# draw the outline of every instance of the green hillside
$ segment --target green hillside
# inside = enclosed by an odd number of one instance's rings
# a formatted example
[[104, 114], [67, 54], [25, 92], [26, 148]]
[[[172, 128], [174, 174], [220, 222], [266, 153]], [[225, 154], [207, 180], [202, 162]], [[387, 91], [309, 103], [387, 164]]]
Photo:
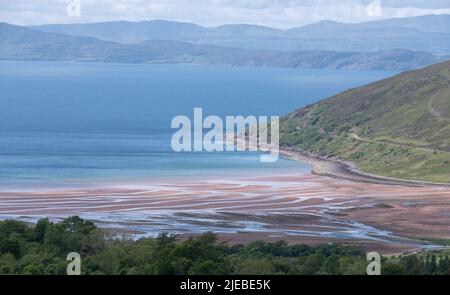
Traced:
[[281, 121], [281, 145], [293, 147], [322, 156], [333, 156], [355, 163], [362, 171], [396, 178], [442, 182], [450, 183], [450, 62], [444, 62], [419, 70], [408, 72], [365, 86], [347, 91], [294, 112]]

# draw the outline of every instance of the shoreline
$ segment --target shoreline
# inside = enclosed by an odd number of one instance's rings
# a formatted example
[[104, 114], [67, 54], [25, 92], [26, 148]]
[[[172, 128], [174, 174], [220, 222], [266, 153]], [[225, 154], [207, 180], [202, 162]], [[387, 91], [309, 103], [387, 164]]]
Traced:
[[168, 231], [184, 236], [194, 235], [208, 231], [215, 231], [225, 240], [237, 243], [257, 239], [269, 241], [285, 240], [291, 243], [348, 243], [361, 245], [368, 248], [395, 253], [394, 248], [407, 251], [438, 246], [424, 241], [420, 238], [439, 239], [450, 239], [449, 232], [450, 188], [423, 186], [387, 185], [344, 180], [339, 177], [324, 177], [316, 174], [337, 173], [342, 166], [328, 160], [312, 158], [298, 152], [283, 150], [283, 156], [308, 163], [316, 172], [306, 171], [302, 174], [291, 170], [287, 173], [205, 179], [169, 179], [165, 181], [150, 181], [146, 183], [86, 188], [62, 189], [44, 191], [0, 192], [0, 220], [17, 219], [32, 222], [44, 217], [56, 219], [77, 215], [96, 224], [112, 233], [125, 234], [142, 237]]
[[109, 232], [117, 234], [130, 234], [137, 237], [153, 236], [163, 231], [171, 231], [185, 237], [212, 230], [219, 234], [222, 240], [234, 243], [262, 240], [268, 241], [285, 240], [291, 243], [344, 243], [360, 245], [367, 249], [393, 253], [440, 247], [428, 239], [449, 239], [450, 185], [398, 180], [359, 173], [351, 164], [335, 159], [316, 156], [294, 149], [285, 147], [280, 149], [280, 156], [294, 161], [300, 161], [309, 167], [304, 170], [291, 170], [287, 173], [265, 173], [261, 175], [237, 175], [225, 177], [183, 178], [124, 183], [113, 185], [107, 181], [104, 185], [85, 188], [60, 189], [43, 191], [0, 191], [0, 220], [12, 218], [32, 222], [44, 216], [57, 219], [75, 215], [94, 222]]
[[446, 183], [439, 183], [423, 181], [399, 179], [372, 174], [363, 172], [358, 169], [354, 163], [338, 159], [324, 158], [291, 148], [285, 147], [280, 147], [280, 155], [287, 159], [303, 162], [311, 166], [311, 173], [317, 175], [342, 179], [359, 182], [368, 183], [390, 185], [397, 185], [411, 187], [422, 187], [426, 186], [441, 187], [450, 187], [450, 184]]
[[[437, 187], [450, 188], [450, 183], [441, 183], [416, 180], [411, 180], [395, 178], [379, 175], [364, 172], [359, 169], [355, 163], [336, 158], [327, 157], [323, 157], [304, 151], [290, 147], [280, 145], [279, 150], [279, 155], [283, 158], [304, 163], [310, 166], [312, 174], [321, 176], [353, 181], [361, 183], [366, 183], [388, 185], [393, 185], [411, 187]], [[231, 141], [236, 144], [243, 141], [235, 135], [229, 134], [231, 135], [226, 135], [226, 141]], [[270, 148], [266, 146], [262, 146], [258, 144], [257, 149], [262, 152], [269, 152]], [[249, 143], [246, 136], [245, 143], [245, 147], [254, 146]]]

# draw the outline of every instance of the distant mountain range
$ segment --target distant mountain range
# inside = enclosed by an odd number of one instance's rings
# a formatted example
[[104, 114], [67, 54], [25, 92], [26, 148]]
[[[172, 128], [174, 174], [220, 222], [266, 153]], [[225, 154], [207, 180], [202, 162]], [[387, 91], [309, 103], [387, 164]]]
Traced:
[[138, 22], [129, 22], [123, 21], [83, 24], [53, 25], [45, 25], [32, 27], [41, 31], [79, 36], [86, 36], [104, 40], [127, 44], [135, 44], [150, 40], [167, 40], [210, 45], [251, 49], [260, 49], [280, 51], [329, 51], [372, 52], [389, 50], [402, 48], [414, 51], [424, 51], [439, 55], [450, 55], [450, 15], [427, 15], [414, 17], [382, 20], [355, 24], [324, 21], [301, 27], [288, 30], [283, 30], [260, 26], [250, 25], [226, 25], [217, 27], [207, 28], [191, 23], [173, 22], [161, 20]]
[[[0, 60], [69, 61], [111, 62], [124, 63], [183, 63], [262, 67], [318, 68], [339, 69], [396, 70], [404, 70], [417, 68], [444, 60], [449, 57], [440, 57], [424, 52], [416, 52], [405, 49], [397, 49], [375, 52], [347, 52], [325, 51], [316, 50], [291, 52], [268, 50], [255, 50], [198, 44], [169, 40], [150, 40], [141, 42], [137, 44], [125, 44], [116, 42], [100, 40], [92, 37], [83, 37], [45, 32], [20, 26], [0, 23]], [[224, 28], [235, 29], [238, 27], [230, 26]], [[173, 27], [173, 34], [179, 30]]]

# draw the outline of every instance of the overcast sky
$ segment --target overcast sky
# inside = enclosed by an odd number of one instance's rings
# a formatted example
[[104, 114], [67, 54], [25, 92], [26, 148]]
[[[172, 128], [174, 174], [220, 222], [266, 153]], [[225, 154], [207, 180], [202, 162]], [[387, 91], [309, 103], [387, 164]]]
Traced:
[[[373, 20], [382, 18], [403, 17], [430, 14], [450, 14], [450, 0], [381, 0], [381, 16], [375, 16], [379, 13], [368, 13], [366, 7], [372, 0], [0, 0], [0, 21], [23, 25], [53, 23], [95, 22], [99, 21], [122, 20], [139, 21], [155, 19], [163, 19], [192, 22], [206, 26], [241, 23], [256, 24], [282, 28], [288, 28], [303, 25], [322, 20], [332, 20], [346, 22], [357, 22]], [[67, 5], [73, 1], [81, 1], [81, 16], [69, 16], [66, 11]]]

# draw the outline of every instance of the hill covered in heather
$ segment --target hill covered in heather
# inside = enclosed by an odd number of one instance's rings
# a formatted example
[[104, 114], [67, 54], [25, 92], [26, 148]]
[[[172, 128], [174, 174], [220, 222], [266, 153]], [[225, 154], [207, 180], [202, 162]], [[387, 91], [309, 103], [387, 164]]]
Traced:
[[353, 162], [362, 170], [366, 172], [403, 179], [434, 181], [450, 183], [450, 62], [444, 62], [418, 70], [408, 72], [358, 88], [349, 90], [315, 104], [299, 109], [282, 120], [281, 125], [281, 141], [283, 145], [326, 157], [333, 157]]

